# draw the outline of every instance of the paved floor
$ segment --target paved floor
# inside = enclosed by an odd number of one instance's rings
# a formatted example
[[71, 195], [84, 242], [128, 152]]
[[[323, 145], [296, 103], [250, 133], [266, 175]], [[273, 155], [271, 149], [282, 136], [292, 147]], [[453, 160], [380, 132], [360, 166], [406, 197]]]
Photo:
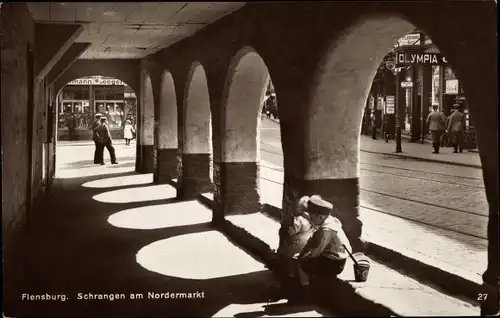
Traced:
[[[57, 149], [57, 176], [49, 198], [32, 219], [31, 228], [18, 247], [18, 263], [5, 264], [9, 274], [6, 278], [8, 289], [4, 291], [4, 308], [6, 317], [143, 317], [276, 316], [332, 316], [323, 309], [309, 306], [295, 307], [286, 304], [266, 302], [277, 283], [272, 273], [210, 225], [211, 211], [195, 201], [179, 202], [175, 200], [175, 189], [168, 185], [152, 185], [152, 174], [140, 175], [133, 173], [135, 145], [128, 147], [118, 141], [116, 148], [120, 165], [109, 165], [109, 154], [105, 154], [106, 166], [95, 166], [92, 162], [93, 144], [82, 142], [73, 144], [62, 142]], [[41, 297], [55, 298], [51, 300], [29, 300]]]
[[[381, 153], [360, 152], [360, 213], [364, 224], [363, 235], [372, 242], [401, 252], [406, 255], [447, 270], [481, 284], [481, 276], [487, 265], [487, 246], [486, 233], [488, 208], [486, 199], [481, 169], [445, 163], [428, 162], [392, 156], [385, 153], [387, 145], [383, 140], [373, 140], [369, 137], [361, 136], [361, 149], [368, 147]], [[282, 201], [283, 161], [278, 124], [266, 119], [262, 123], [261, 144], [260, 194], [264, 202], [280, 208]], [[412, 156], [432, 156], [430, 145], [404, 143], [403, 150], [413, 151]], [[452, 154], [450, 148], [444, 148], [442, 156], [448, 156], [448, 161], [464, 158], [479, 158], [477, 153]]]

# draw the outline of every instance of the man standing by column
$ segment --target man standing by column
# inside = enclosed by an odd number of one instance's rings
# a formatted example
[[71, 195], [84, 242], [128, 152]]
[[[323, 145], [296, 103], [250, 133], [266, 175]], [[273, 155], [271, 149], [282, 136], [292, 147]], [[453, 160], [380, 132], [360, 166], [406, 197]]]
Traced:
[[99, 143], [99, 136], [97, 132], [97, 128], [99, 127], [100, 123], [100, 118], [103, 116], [99, 113], [95, 113], [95, 119], [92, 127], [93, 135], [93, 140], [95, 144], [94, 160], [94, 164], [100, 164], [103, 160], [103, 153], [98, 151], [100, 150]]
[[101, 124], [97, 127], [97, 131], [99, 138], [100, 142], [99, 143], [99, 151], [101, 155], [101, 160], [100, 164], [104, 166], [103, 152], [105, 147], [107, 148], [110, 156], [111, 162], [113, 164], [118, 164], [117, 160], [116, 159], [115, 150], [112, 144], [112, 140], [110, 132], [108, 126], [106, 117], [102, 117], [100, 120]]
[[426, 121], [429, 126], [429, 129], [431, 133], [432, 138], [432, 142], [434, 150], [434, 154], [439, 153], [440, 144], [441, 140], [441, 136], [445, 128], [446, 117], [442, 113], [438, 111], [438, 105], [432, 105], [433, 110], [428, 116]]

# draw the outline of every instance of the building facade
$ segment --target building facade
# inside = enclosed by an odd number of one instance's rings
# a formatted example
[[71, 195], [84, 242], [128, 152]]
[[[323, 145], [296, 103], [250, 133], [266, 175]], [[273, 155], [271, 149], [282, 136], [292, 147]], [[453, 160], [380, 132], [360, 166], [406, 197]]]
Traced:
[[58, 112], [58, 135], [59, 139], [69, 139], [69, 128], [74, 129], [71, 139], [85, 140], [91, 138], [91, 129], [93, 122], [94, 115], [98, 112], [108, 118], [109, 126], [114, 136], [120, 138], [120, 133], [124, 126], [125, 120], [129, 120], [135, 124], [136, 118], [136, 96], [134, 92], [127, 84], [120, 80], [108, 77], [96, 76], [77, 79], [70, 82], [62, 88], [57, 98], [59, 107]]
[[[477, 149], [475, 138], [475, 127], [469, 113], [467, 101], [459, 81], [445, 57], [441, 55], [439, 50], [428, 36], [418, 30], [413, 31], [398, 40], [394, 47], [383, 60], [376, 74], [366, 106], [365, 125], [369, 124], [369, 114], [374, 110], [377, 120], [377, 127], [382, 128], [383, 116], [391, 118], [390, 123], [394, 126], [395, 104], [399, 104], [400, 118], [402, 133], [408, 136], [412, 142], [422, 141], [429, 137], [428, 127], [425, 122], [434, 105], [448, 117], [452, 112], [454, 104], [459, 104], [463, 106], [466, 119], [467, 149]], [[395, 102], [396, 94], [399, 95], [399, 102]], [[396, 76], [400, 80], [396, 84]], [[366, 134], [370, 129], [365, 129]]]

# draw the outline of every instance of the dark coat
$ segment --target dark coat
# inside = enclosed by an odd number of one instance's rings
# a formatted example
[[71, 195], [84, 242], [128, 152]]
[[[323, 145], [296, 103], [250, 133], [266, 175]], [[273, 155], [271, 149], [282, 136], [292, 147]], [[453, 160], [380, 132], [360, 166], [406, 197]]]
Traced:
[[93, 132], [93, 141], [99, 141], [99, 135], [97, 131], [97, 129], [100, 125], [100, 124], [99, 120], [96, 120], [93, 124], [92, 128]]
[[445, 130], [445, 126], [446, 118], [444, 114], [440, 112], [434, 111], [428, 115], [427, 122], [430, 131], [443, 131]]
[[109, 125], [105, 123], [101, 123], [96, 129], [99, 139], [99, 141], [105, 144], [113, 142], [112, 141], [112, 140], [110, 132], [108, 126]]
[[452, 133], [457, 132], [461, 132], [465, 131], [466, 123], [464, 114], [458, 110], [456, 110], [448, 117], [447, 122], [447, 128], [446, 126], [447, 131]]

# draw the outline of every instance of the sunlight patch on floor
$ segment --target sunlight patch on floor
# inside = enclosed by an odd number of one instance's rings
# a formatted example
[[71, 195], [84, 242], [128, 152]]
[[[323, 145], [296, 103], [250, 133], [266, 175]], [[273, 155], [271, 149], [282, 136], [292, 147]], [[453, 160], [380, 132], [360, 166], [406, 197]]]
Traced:
[[[321, 311], [313, 306], [293, 306], [287, 304], [286, 300], [279, 300], [281, 301], [270, 303], [240, 304], [232, 304], [222, 309], [212, 317], [321, 317], [325, 316], [325, 313], [319, 313], [318, 310]], [[331, 315], [327, 314], [326, 317], [332, 317]]]
[[106, 188], [126, 186], [147, 184], [153, 182], [153, 174], [151, 173], [149, 174], [139, 174], [127, 176], [118, 177], [102, 179], [84, 183], [82, 186], [88, 188]]
[[212, 212], [197, 201], [186, 201], [184, 202], [170, 203], [124, 210], [114, 214], [107, 219], [109, 223], [116, 227], [134, 229], [156, 229], [205, 223], [210, 222], [212, 218]]
[[182, 235], [158, 241], [144, 247], [137, 253], [136, 259], [139, 264], [147, 270], [169, 276], [188, 279], [208, 279], [232, 276], [262, 271], [266, 270], [265, 266], [255, 260], [242, 250], [230, 243], [226, 237], [217, 231], [206, 231], [208, 232], [195, 233]]
[[93, 199], [99, 202], [108, 203], [125, 203], [140, 202], [160, 200], [170, 199], [176, 197], [176, 189], [169, 185], [151, 185], [153, 186], [139, 187], [140, 188], [123, 189], [106, 192], [93, 196]]
[[238, 227], [245, 229], [245, 230], [269, 245], [271, 249], [277, 249], [279, 245], [279, 239], [278, 235], [280, 224], [261, 213], [253, 213], [255, 214], [239, 215], [230, 215], [225, 218]]

